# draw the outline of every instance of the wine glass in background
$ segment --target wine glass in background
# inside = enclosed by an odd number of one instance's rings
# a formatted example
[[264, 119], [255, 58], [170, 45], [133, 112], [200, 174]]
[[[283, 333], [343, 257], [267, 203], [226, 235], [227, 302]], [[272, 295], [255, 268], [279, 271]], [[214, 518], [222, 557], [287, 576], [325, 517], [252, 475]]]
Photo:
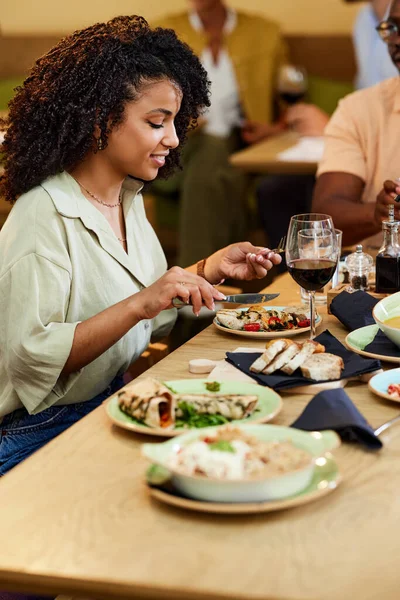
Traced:
[[279, 68], [278, 77], [277, 90], [284, 103], [288, 105], [292, 105], [303, 99], [307, 92], [308, 86], [307, 72], [303, 67], [292, 65], [285, 65]]
[[332, 278], [337, 265], [338, 255], [338, 246], [336, 233], [332, 218], [328, 215], [312, 213], [292, 216], [290, 223], [287, 237], [286, 250], [286, 260], [289, 273], [296, 282], [308, 292], [310, 308], [310, 339], [315, 338], [315, 292], [325, 286]]

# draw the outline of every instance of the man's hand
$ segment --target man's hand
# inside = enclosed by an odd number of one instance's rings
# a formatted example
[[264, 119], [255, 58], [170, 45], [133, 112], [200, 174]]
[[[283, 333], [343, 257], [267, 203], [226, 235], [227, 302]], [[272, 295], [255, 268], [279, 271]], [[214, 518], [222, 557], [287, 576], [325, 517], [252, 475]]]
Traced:
[[280, 122], [274, 124], [270, 124], [253, 121], [245, 121], [242, 127], [241, 134], [244, 141], [249, 144], [253, 144], [273, 135], [276, 135], [284, 130], [284, 124]]
[[375, 222], [380, 225], [382, 221], [387, 220], [389, 213], [389, 205], [395, 205], [395, 219], [400, 220], [400, 205], [394, 200], [400, 193], [400, 184], [387, 179], [383, 184], [383, 188], [377, 197], [374, 216]]
[[303, 136], [322, 136], [325, 128], [329, 120], [329, 116], [315, 105], [303, 103], [299, 103], [289, 108], [285, 115], [285, 121], [289, 128]]

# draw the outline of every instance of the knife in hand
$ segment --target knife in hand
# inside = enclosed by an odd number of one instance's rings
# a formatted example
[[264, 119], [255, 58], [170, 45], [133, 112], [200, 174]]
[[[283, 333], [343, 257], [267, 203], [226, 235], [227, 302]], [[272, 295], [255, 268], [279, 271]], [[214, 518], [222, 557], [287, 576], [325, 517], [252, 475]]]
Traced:
[[[280, 295], [279, 293], [271, 294], [260, 294], [262, 293], [254, 294], [249, 293], [247, 294], [242, 294], [230, 295], [226, 296], [224, 300], [216, 300], [216, 302], [221, 303], [249, 304], [260, 304], [265, 303], [276, 298]], [[174, 298], [172, 302], [173, 306], [177, 308], [180, 308], [188, 305], [179, 298]]]

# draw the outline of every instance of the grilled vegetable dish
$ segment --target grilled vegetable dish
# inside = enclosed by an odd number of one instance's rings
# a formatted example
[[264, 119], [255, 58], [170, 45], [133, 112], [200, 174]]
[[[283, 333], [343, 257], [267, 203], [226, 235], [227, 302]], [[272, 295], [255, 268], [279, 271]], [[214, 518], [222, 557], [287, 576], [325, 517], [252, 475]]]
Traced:
[[289, 307], [287, 310], [267, 309], [260, 305], [254, 305], [245, 310], [223, 309], [217, 311], [216, 315], [220, 324], [230, 329], [247, 331], [252, 332], [276, 332], [308, 327], [310, 326], [310, 320], [304, 312], [303, 308], [298, 309]]

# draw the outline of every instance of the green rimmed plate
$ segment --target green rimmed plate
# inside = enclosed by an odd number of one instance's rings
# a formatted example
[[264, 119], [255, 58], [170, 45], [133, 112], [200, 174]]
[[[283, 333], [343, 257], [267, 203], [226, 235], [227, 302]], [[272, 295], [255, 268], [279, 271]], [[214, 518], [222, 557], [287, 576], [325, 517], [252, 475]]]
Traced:
[[388, 355], [372, 353], [364, 350], [365, 347], [373, 341], [380, 328], [376, 325], [369, 325], [355, 330], [347, 335], [345, 342], [346, 346], [351, 350], [356, 353], [363, 356], [393, 363], [400, 364], [400, 357], [388, 356]]
[[312, 480], [308, 487], [297, 494], [286, 499], [273, 501], [246, 503], [229, 503], [209, 502], [194, 500], [183, 496], [173, 488], [169, 482], [161, 486], [152, 487], [148, 485], [149, 494], [159, 501], [180, 508], [208, 513], [231, 514], [240, 514], [263, 513], [292, 508], [320, 499], [335, 490], [342, 480], [338, 467], [332, 455], [328, 452], [325, 456], [317, 459]]
[[[255, 384], [245, 382], [229, 381], [222, 381], [220, 384], [220, 392], [231, 394], [249, 394], [258, 396], [258, 403], [255, 412], [245, 419], [231, 421], [232, 424], [252, 423], [253, 424], [269, 422], [282, 410], [282, 400], [279, 394], [269, 388]], [[125, 429], [147, 435], [165, 437], [173, 437], [179, 435], [188, 431], [188, 428], [171, 429], [151, 428], [141, 423], [130, 417], [120, 410], [118, 403], [118, 397], [116, 393], [105, 405], [106, 413], [113, 423]], [[179, 393], [209, 393], [204, 384], [211, 382], [205, 379], [189, 379], [187, 380], [177, 380], [165, 382], [167, 386]]]

